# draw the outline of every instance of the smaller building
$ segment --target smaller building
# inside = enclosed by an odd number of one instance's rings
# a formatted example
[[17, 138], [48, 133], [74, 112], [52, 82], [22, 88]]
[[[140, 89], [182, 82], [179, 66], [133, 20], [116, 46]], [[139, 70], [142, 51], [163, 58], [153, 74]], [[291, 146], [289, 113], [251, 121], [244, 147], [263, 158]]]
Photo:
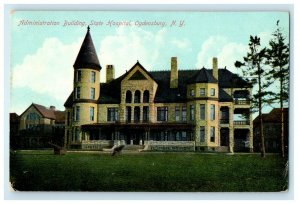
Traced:
[[[280, 148], [281, 126], [281, 109], [279, 108], [274, 108], [270, 113], [266, 114], [262, 114], [263, 125], [263, 129], [265, 141], [265, 151], [271, 153], [276, 153], [280, 152]], [[254, 151], [259, 152], [261, 144], [260, 139], [259, 132], [260, 134], [260, 117], [258, 116], [254, 119], [253, 123], [254, 143]], [[288, 108], [284, 108], [284, 137], [285, 149], [287, 152], [288, 142], [289, 126], [289, 122], [288, 117], [289, 119], [289, 113]]]
[[20, 143], [19, 148], [45, 148], [50, 147], [48, 142], [52, 142], [59, 145], [63, 146], [64, 129], [65, 125], [64, 126], [65, 120], [65, 115], [64, 111], [56, 110], [54, 106], [47, 107], [37, 104], [32, 103], [20, 116], [19, 133], [19, 139]]

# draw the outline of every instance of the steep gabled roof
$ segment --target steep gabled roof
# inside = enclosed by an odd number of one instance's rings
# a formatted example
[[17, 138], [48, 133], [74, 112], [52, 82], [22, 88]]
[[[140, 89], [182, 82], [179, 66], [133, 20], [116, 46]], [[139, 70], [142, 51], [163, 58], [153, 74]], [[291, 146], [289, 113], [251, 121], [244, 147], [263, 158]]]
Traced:
[[136, 63], [137, 64], [134, 64], [130, 70], [123, 75], [123, 77], [121, 76], [123, 79], [137, 66], [139, 66], [151, 79], [155, 81], [155, 79], [152, 75], [150, 71], [149, 73], [139, 62], [138, 60]]
[[51, 109], [44, 106], [37, 104], [33, 103], [19, 116], [21, 117], [30, 107], [34, 107], [41, 115], [44, 118], [52, 119], [56, 120], [56, 119], [60, 120], [64, 120], [64, 111], [60, 111]]
[[100, 70], [101, 68], [97, 55], [92, 39], [90, 33], [90, 29], [89, 26], [86, 35], [82, 44], [79, 52], [73, 66], [75, 69], [78, 68], [92, 68]]
[[[270, 113], [266, 114], [262, 114], [263, 123], [281, 123], [281, 109], [279, 108], [274, 108]], [[288, 120], [289, 114], [289, 110], [288, 108], [284, 108], [284, 121], [287, 122]], [[258, 116], [254, 119], [253, 123], [259, 123], [260, 121], [260, 117]]]
[[206, 68], [203, 68], [201, 69], [192, 77], [191, 78], [188, 82], [189, 84], [198, 83], [216, 83], [218, 82], [217, 79], [215, 79], [212, 75]]
[[37, 104], [32, 103], [32, 107], [33, 105], [37, 110], [44, 118], [55, 119], [56, 119], [55, 115], [53, 110], [49, 109], [44, 106]]

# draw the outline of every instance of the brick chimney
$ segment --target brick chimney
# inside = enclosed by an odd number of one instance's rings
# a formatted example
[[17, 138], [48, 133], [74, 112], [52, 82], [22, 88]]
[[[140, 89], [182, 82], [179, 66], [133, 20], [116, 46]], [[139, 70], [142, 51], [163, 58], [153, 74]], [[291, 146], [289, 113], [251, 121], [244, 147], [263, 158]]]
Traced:
[[171, 68], [170, 83], [170, 88], [178, 88], [178, 72], [177, 61], [177, 57], [172, 57], [171, 60]]
[[215, 56], [212, 60], [213, 72], [213, 77], [217, 79], [218, 81], [218, 60]]
[[114, 66], [112, 65], [107, 65], [106, 68], [106, 83], [110, 82], [110, 81], [114, 80], [115, 75]]
[[55, 111], [56, 109], [56, 107], [54, 106], [50, 106], [50, 110], [51, 110]]

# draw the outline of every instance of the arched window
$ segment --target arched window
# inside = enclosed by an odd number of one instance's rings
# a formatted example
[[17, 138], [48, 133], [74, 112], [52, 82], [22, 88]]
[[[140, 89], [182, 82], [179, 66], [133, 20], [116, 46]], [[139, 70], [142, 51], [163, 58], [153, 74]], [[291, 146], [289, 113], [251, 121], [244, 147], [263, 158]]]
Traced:
[[143, 103], [149, 103], [149, 91], [147, 90], [145, 90], [143, 94]]
[[126, 93], [126, 103], [131, 103], [132, 99], [132, 95], [131, 91], [128, 90]]
[[138, 90], [136, 90], [134, 96], [134, 103], [140, 103], [141, 102], [140, 98], [141, 100], [141, 92]]

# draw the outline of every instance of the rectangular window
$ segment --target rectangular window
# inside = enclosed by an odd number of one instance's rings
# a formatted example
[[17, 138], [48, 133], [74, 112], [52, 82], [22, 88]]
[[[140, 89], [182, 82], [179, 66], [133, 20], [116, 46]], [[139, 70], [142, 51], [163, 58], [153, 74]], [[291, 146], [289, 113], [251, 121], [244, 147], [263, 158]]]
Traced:
[[90, 107], [90, 121], [94, 121], [94, 107]]
[[95, 83], [96, 79], [96, 72], [95, 71], [91, 71], [91, 83]]
[[205, 88], [200, 88], [200, 96], [205, 96]]
[[78, 128], [76, 128], [75, 131], [75, 141], [78, 142], [80, 141], [80, 132]]
[[76, 87], [76, 99], [80, 99], [80, 87]]
[[157, 121], [167, 121], [168, 119], [168, 107], [157, 107]]
[[212, 104], [210, 106], [210, 118], [211, 120], [215, 120], [215, 106], [216, 105]]
[[125, 114], [126, 118], [126, 122], [131, 122], [131, 108], [132, 107], [128, 106], [127, 105]]
[[67, 112], [67, 126], [71, 125], [70, 124], [70, 112]]
[[210, 142], [215, 142], [215, 127], [211, 127], [210, 130]]
[[95, 99], [95, 88], [91, 88], [90, 93], [90, 99]]
[[74, 116], [75, 121], [79, 121], [80, 119], [80, 106], [76, 106], [75, 113], [75, 118]]
[[77, 70], [76, 73], [76, 77], [75, 75], [76, 79], [76, 82], [81, 82], [81, 77], [82, 73], [81, 70]]
[[175, 108], [175, 120], [176, 122], [180, 121], [180, 109], [177, 105]]
[[190, 92], [190, 96], [194, 96], [195, 92], [194, 94], [194, 89], [191, 89]]
[[205, 126], [200, 126], [200, 142], [205, 142]]
[[194, 121], [194, 105], [190, 105], [190, 120], [193, 121]]
[[116, 108], [107, 108], [107, 121], [117, 121], [118, 119], [118, 109]]
[[144, 122], [148, 122], [149, 120], [149, 107], [148, 106], [144, 106], [143, 109], [143, 120]]
[[184, 122], [188, 121], [187, 120], [186, 114], [187, 116], [186, 106], [183, 106], [182, 109], [182, 121]]
[[210, 96], [215, 96], [215, 90], [216, 89], [212, 88], [210, 90]]
[[200, 104], [200, 120], [205, 120], [205, 104]]

